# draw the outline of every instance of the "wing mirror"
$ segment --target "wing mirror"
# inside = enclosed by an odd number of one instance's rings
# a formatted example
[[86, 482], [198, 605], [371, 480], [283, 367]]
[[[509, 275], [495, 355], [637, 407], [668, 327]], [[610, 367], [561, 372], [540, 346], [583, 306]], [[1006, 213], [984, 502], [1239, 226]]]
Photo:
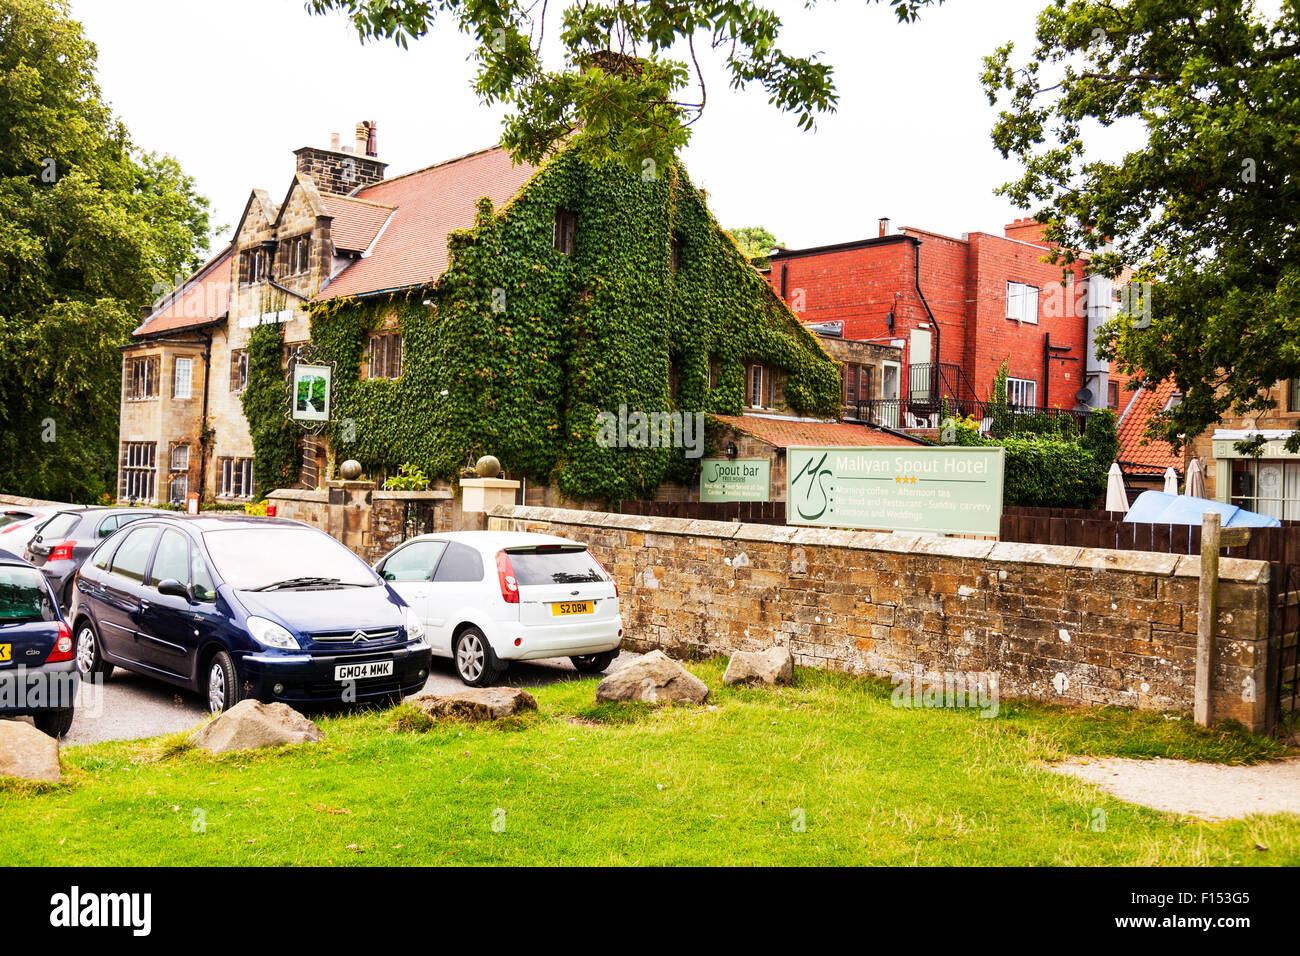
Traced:
[[188, 586], [175, 579], [168, 578], [159, 582], [157, 589], [160, 594], [184, 598], [188, 601], [193, 601], [193, 596]]

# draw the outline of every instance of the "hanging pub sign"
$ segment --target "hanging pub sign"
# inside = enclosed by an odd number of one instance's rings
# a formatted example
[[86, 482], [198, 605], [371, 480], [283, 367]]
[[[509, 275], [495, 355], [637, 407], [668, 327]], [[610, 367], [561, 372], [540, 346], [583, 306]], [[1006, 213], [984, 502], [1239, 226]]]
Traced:
[[311, 433], [318, 432], [333, 419], [334, 394], [334, 363], [316, 358], [313, 347], [309, 344], [296, 350], [289, 361], [287, 377], [287, 418]]
[[293, 403], [292, 416], [295, 420], [310, 422], [327, 422], [330, 416], [330, 392], [332, 369], [326, 366], [303, 364], [297, 364], [294, 370], [293, 385]]

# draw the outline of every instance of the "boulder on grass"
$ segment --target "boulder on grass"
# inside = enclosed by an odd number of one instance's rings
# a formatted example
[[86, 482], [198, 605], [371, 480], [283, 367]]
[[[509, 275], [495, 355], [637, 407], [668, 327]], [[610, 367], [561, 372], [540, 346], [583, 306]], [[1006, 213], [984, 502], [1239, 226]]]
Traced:
[[277, 702], [268, 704], [254, 699], [245, 699], [204, 726], [190, 738], [193, 745], [213, 753], [221, 753], [320, 741], [324, 735], [316, 724], [286, 704]]
[[56, 783], [61, 779], [58, 741], [43, 733], [28, 723], [14, 720], [0, 720], [0, 776]]
[[723, 677], [724, 684], [756, 684], [773, 685], [779, 683], [789, 683], [793, 676], [793, 657], [789, 648], [785, 646], [776, 646], [763, 651], [740, 651], [733, 653]]
[[526, 710], [537, 710], [536, 699], [528, 692], [520, 688], [508, 687], [467, 687], [449, 694], [426, 694], [415, 698], [414, 703], [427, 715], [436, 719], [456, 719], [470, 721], [483, 721], [505, 718]]
[[705, 684], [661, 651], [655, 650], [604, 678], [598, 685], [596, 695], [598, 701], [638, 701], [651, 703], [666, 702], [703, 703], [709, 691]]

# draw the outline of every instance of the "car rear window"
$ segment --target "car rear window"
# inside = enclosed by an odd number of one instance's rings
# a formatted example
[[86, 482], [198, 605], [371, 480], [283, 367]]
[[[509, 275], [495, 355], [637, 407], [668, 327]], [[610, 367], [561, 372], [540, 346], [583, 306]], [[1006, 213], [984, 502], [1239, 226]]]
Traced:
[[80, 518], [80, 514], [75, 512], [56, 513], [39, 527], [37, 534], [42, 540], [47, 542], [64, 538], [76, 525]]
[[0, 624], [41, 621], [53, 621], [57, 619], [41, 572], [33, 568], [18, 566], [0, 566]]
[[607, 580], [596, 561], [589, 552], [581, 548], [557, 549], [542, 548], [523, 550], [509, 550], [509, 558], [519, 586], [600, 582]]

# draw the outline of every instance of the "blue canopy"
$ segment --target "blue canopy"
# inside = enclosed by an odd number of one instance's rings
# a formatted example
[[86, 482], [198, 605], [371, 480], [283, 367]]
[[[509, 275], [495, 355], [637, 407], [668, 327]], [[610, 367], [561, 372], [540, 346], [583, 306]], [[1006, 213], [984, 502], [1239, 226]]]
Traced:
[[1201, 525], [1204, 511], [1216, 511], [1221, 515], [1221, 527], [1276, 527], [1281, 525], [1278, 519], [1242, 509], [1238, 506], [1214, 500], [1180, 495], [1174, 495], [1152, 490], [1143, 492], [1133, 503], [1125, 517], [1125, 522], [1182, 525]]

